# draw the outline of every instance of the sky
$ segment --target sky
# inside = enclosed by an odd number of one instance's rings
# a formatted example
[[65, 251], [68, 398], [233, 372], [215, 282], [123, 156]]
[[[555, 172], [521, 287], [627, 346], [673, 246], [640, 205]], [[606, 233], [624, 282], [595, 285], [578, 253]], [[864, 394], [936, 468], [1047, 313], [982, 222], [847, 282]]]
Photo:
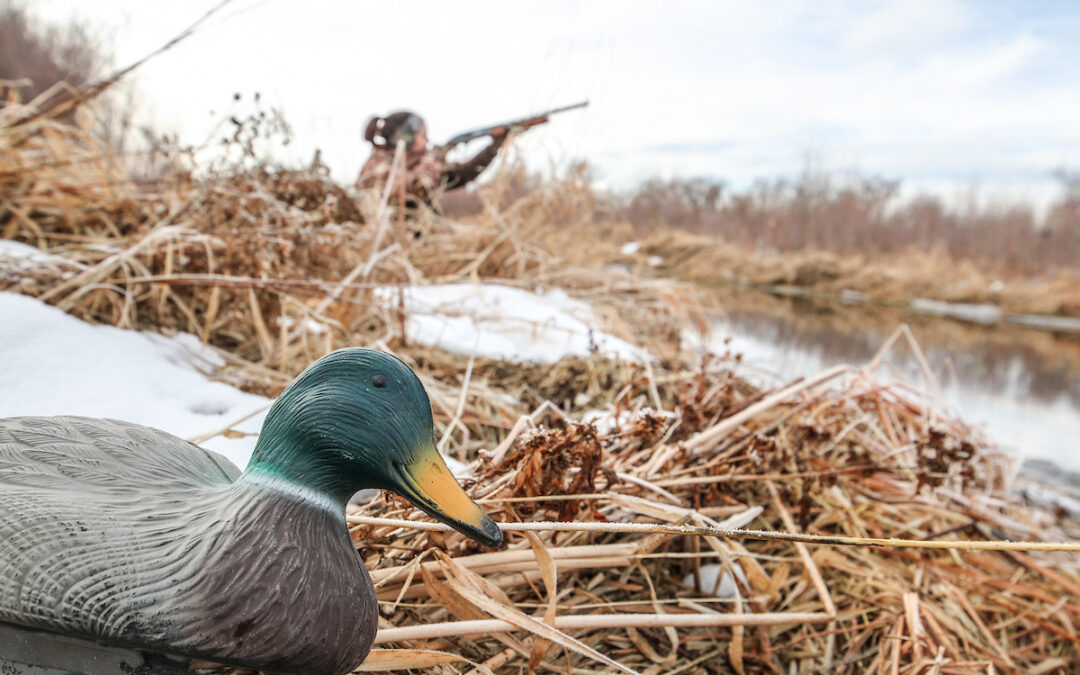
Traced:
[[[908, 191], [929, 190], [945, 196], [978, 193], [995, 199], [1044, 201], [1057, 192], [1052, 171], [1080, 167], [1080, 4], [1072, 2], [974, 2], [962, 0], [855, 2], [569, 1], [381, 3], [339, 0], [233, 0], [189, 39], [137, 70], [132, 78], [146, 118], [191, 144], [210, 138], [224, 114], [247, 105], [257, 91], [265, 105], [280, 108], [294, 132], [286, 157], [306, 164], [318, 147], [337, 180], [352, 181], [369, 152], [361, 133], [367, 117], [407, 107], [425, 116], [432, 139], [588, 98], [588, 109], [568, 113], [522, 137], [520, 148], [533, 166], [561, 166], [578, 158], [590, 162], [601, 184], [624, 188], [648, 177], [708, 176], [741, 188], [760, 179], [795, 176], [809, 166], [843, 174], [854, 172], [901, 180]], [[216, 4], [216, 0], [191, 0], [181, 3], [152, 0], [37, 0], [32, 7], [46, 21], [78, 17], [98, 27], [113, 47], [118, 65], [130, 63], [161, 45]]]

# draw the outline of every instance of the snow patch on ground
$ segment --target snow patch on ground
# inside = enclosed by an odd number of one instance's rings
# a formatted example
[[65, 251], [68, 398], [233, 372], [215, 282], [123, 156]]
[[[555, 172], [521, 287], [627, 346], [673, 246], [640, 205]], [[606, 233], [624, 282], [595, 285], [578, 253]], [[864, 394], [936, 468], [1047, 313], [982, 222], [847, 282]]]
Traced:
[[[38, 300], [18, 294], [0, 292], [0, 417], [25, 416], [75, 415], [118, 419], [150, 426], [188, 439], [216, 432], [269, 405], [270, 400], [206, 378], [223, 363], [215, 352], [203, 346], [194, 336], [182, 334], [175, 338], [88, 324]], [[257, 440], [252, 435], [233, 439], [217, 436], [200, 445], [223, 454], [243, 469]], [[262, 424], [262, 412], [235, 429], [256, 434]]]
[[[247, 464], [271, 400], [208, 379], [226, 364], [219, 354], [188, 333], [171, 337], [89, 324], [28, 296], [0, 291], [0, 417], [67, 415], [113, 418], [157, 428], [186, 439], [212, 436], [198, 444], [223, 454], [241, 468]], [[493, 284], [453, 284], [437, 286], [377, 289], [377, 295], [391, 308], [403, 299], [408, 339], [459, 353], [497, 359], [549, 363], [571, 355], [582, 356], [596, 352], [615, 358], [640, 361], [649, 356], [640, 348], [595, 328], [597, 322], [590, 306], [558, 290], [540, 294]], [[24, 269], [21, 265], [54, 264], [65, 261], [16, 242], [0, 240], [0, 272]], [[467, 468], [448, 459], [453, 473], [467, 476]], [[229, 428], [243, 435], [231, 438], [220, 433]]]
[[612, 410], [608, 410], [592, 409], [585, 412], [581, 415], [580, 420], [583, 423], [592, 423], [600, 434], [609, 434], [620, 428], [631, 420], [632, 411], [624, 410], [617, 413]]
[[406, 316], [405, 331], [407, 340], [457, 353], [487, 358], [525, 362], [554, 363], [566, 356], [585, 356], [595, 352], [614, 358], [640, 362], [649, 357], [642, 349], [596, 328], [597, 321], [588, 303], [570, 298], [563, 290], [534, 293], [520, 289], [494, 284], [457, 283], [440, 285], [379, 288], [375, 294], [391, 309], [401, 308]]
[[657, 416], [669, 419], [674, 419], [676, 415], [670, 411], [656, 411], [648, 407], [636, 411], [622, 410], [617, 413], [612, 409], [603, 410], [599, 409], [592, 409], [584, 412], [579, 419], [583, 423], [592, 423], [600, 434], [610, 434], [645, 416]]
[[[735, 596], [736, 590], [735, 576], [742, 586], [747, 587], [747, 578], [739, 563], [732, 563], [731, 568], [734, 572], [734, 578], [731, 571], [723, 569], [721, 564], [708, 564], [700, 566], [701, 591], [720, 598], [730, 598]], [[682, 581], [685, 586], [694, 588], [694, 574], [690, 573], [684, 577]]]
[[0, 239], [0, 272], [7, 271], [24, 271], [48, 265], [62, 266], [71, 269], [83, 269], [83, 265], [69, 259], [47, 253], [26, 244], [6, 239]]

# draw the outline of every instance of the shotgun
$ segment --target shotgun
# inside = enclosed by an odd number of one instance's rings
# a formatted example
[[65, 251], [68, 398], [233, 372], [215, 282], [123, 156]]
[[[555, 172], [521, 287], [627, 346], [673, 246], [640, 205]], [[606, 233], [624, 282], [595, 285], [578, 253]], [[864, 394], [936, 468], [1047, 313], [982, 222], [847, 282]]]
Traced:
[[437, 148], [440, 153], [444, 155], [457, 145], [490, 135], [492, 131], [500, 127], [506, 127], [510, 129], [524, 129], [548, 122], [550, 116], [588, 106], [588, 100], [548, 110], [541, 113], [522, 118], [472, 130], [458, 134], [442, 145]]

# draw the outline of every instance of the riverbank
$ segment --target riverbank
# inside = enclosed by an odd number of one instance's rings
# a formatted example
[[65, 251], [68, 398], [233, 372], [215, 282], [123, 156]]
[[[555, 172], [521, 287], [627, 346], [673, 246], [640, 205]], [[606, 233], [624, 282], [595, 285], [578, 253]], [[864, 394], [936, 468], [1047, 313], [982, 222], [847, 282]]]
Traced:
[[1006, 321], [1053, 331], [1080, 332], [1080, 269], [1060, 272], [1048, 277], [1001, 276], [967, 261], [957, 262], [939, 250], [917, 251], [872, 260], [817, 251], [786, 253], [747, 250], [709, 237], [666, 231], [635, 238], [631, 254], [623, 254], [622, 262], [653, 269], [659, 274], [706, 283], [750, 286], [778, 294], [803, 295], [847, 304], [871, 302], [951, 315], [958, 319], [982, 322]]
[[758, 382], [773, 383], [801, 375], [808, 376], [839, 364], [858, 364], [872, 361], [900, 325], [906, 325], [915, 342], [896, 342], [886, 356], [890, 369], [878, 371], [886, 379], [894, 370], [922, 390], [940, 392], [935, 404], [949, 408], [971, 424], [985, 431], [997, 444], [1017, 456], [1054, 461], [1062, 467], [1080, 470], [1075, 441], [1080, 435], [1080, 335], [1042, 331], [1009, 324], [989, 324], [966, 322], [881, 305], [845, 305], [798, 296], [775, 296], [746, 288], [714, 287], [714, 300], [724, 310], [715, 322], [710, 343], [715, 349], [742, 353], [740, 367], [760, 374]]

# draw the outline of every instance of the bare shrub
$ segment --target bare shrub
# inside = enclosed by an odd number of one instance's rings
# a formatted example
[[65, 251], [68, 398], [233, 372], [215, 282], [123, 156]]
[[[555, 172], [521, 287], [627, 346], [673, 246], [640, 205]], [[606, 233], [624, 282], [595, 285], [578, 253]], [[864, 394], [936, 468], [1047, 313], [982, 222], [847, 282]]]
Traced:
[[968, 260], [993, 269], [997, 273], [1029, 276], [1076, 268], [1080, 262], [1080, 175], [1059, 173], [1063, 193], [1040, 222], [1030, 206], [969, 203], [951, 207], [935, 196], [925, 194], [899, 201], [899, 181], [863, 176], [838, 177], [808, 171], [796, 179], [763, 180], [740, 192], [726, 191], [723, 184], [703, 178], [646, 181], [617, 199], [615, 216], [640, 228], [675, 228], [717, 237], [731, 244], [758, 251], [787, 252], [814, 249], [840, 254], [880, 258], [913, 249], [926, 250], [941, 249], [955, 260]]
[[14, 93], [23, 102], [32, 100], [61, 81], [73, 86], [78, 86], [101, 76], [112, 61], [112, 56], [103, 43], [85, 24], [75, 21], [62, 25], [43, 25], [22, 3], [9, 0], [0, 4], [0, 79], [19, 84], [0, 87], [4, 100], [8, 100]]

